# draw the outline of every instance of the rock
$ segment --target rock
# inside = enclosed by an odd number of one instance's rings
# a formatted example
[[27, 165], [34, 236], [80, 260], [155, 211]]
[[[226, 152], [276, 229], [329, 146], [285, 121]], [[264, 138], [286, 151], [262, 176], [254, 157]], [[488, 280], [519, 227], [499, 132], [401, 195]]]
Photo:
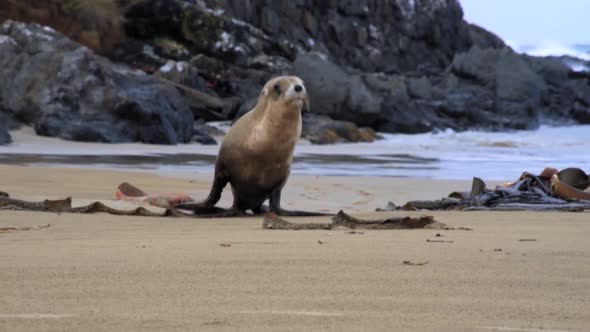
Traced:
[[213, 121], [227, 120], [233, 116], [238, 108], [241, 101], [240, 97], [232, 98], [220, 98], [215, 91], [210, 88], [205, 80], [199, 75], [199, 71], [193, 63], [169, 61], [154, 74], [155, 77], [160, 78], [162, 82], [176, 88], [188, 104], [195, 118], [200, 120]]
[[203, 121], [196, 121], [193, 127], [193, 133], [191, 138], [191, 142], [196, 143], [207, 145], [216, 145], [217, 142], [213, 136], [223, 136], [224, 132], [214, 127], [208, 125]]
[[[547, 86], [543, 77], [536, 73], [529, 62], [523, 57], [506, 48], [500, 49], [489, 49], [483, 50], [475, 47], [466, 53], [458, 54], [453, 61], [451, 72], [462, 80], [471, 81], [466, 84], [471, 86], [471, 91], [480, 89], [471, 83], [482, 84], [483, 88], [493, 93], [490, 104], [494, 105], [490, 109], [492, 114], [478, 118], [488, 125], [487, 127], [499, 129], [533, 129], [539, 126], [539, 115], [543, 108], [542, 97], [547, 93]], [[452, 89], [447, 93], [447, 99], [454, 94], [457, 89]], [[474, 105], [473, 113], [482, 106]]]
[[82, 44], [101, 53], [109, 53], [115, 45], [125, 42], [126, 37], [123, 24], [124, 2], [137, 2], [137, 0], [125, 1], [120, 2], [107, 0], [84, 1], [80, 0], [45, 0], [42, 4], [35, 0], [20, 0], [16, 1], [0, 1], [0, 22], [6, 19], [10, 19], [25, 22], [32, 22], [50, 26]]
[[350, 75], [337, 65], [328, 60], [326, 55], [314, 51], [300, 56], [295, 61], [293, 67], [294, 73], [304, 79], [311, 103], [311, 108], [314, 113], [327, 115], [337, 120], [352, 121], [361, 126], [370, 126], [382, 118], [380, 113], [382, 98], [378, 95], [371, 92], [359, 75]]
[[581, 105], [582, 104], [577, 103], [574, 108], [572, 112], [572, 116], [574, 120], [581, 124], [590, 124], [590, 107]]
[[533, 57], [525, 56], [524, 59], [529, 63], [532, 70], [539, 75], [544, 79], [546, 83], [554, 85], [560, 85], [569, 79], [568, 74], [570, 72], [570, 68], [565, 64], [561, 60], [553, 58], [547, 58]]
[[410, 78], [407, 82], [408, 92], [411, 97], [421, 99], [430, 99], [432, 96], [432, 87], [429, 81], [425, 76], [420, 78]]
[[340, 112], [344, 112], [343, 107], [345, 105], [349, 89], [348, 84], [349, 76], [337, 65], [329, 61], [326, 55], [319, 53], [313, 52], [308, 54], [298, 57], [294, 63], [294, 73], [303, 79], [306, 85], [307, 91], [310, 97], [314, 113], [332, 115]]
[[452, 66], [452, 71], [457, 76], [478, 81], [487, 87], [495, 90], [496, 96], [502, 99], [513, 100], [519, 100], [534, 99], [538, 102], [545, 88], [545, 83], [542, 77], [535, 73], [527, 62], [519, 55], [507, 48], [499, 49], [487, 49], [483, 50], [475, 47], [468, 52], [459, 54], [454, 58]]
[[[271, 38], [262, 30], [246, 22], [222, 15], [223, 11], [212, 10], [200, 1], [192, 2], [177, 0], [144, 0], [130, 7], [125, 13], [126, 23], [126, 31], [133, 37], [143, 39], [150, 39], [154, 36], [163, 35], [167, 38], [182, 42], [190, 47], [193, 52], [200, 52], [208, 56], [214, 56], [228, 63], [240, 65], [247, 65], [248, 59], [261, 54], [277, 55], [289, 58], [294, 58], [294, 46], [286, 39]], [[277, 24], [275, 19], [273, 24]]]
[[[477, 30], [478, 38], [472, 37], [471, 27], [462, 20], [462, 11], [458, 0], [446, 0], [417, 3], [411, 0], [325, 2], [320, 3], [280, 0], [269, 2], [264, 0], [236, 1], [221, 1], [146, 0], [126, 6], [119, 6], [125, 17], [125, 29], [129, 37], [149, 41], [153, 45], [153, 36], [162, 36], [166, 40], [175, 42], [173, 50], [185, 49], [221, 58], [225, 62], [245, 66], [251, 59], [258, 56], [280, 56], [290, 60], [311, 50], [324, 49], [334, 57], [339, 65], [349, 66], [367, 71], [404, 71], [413, 70], [426, 63], [441, 69], [448, 65], [456, 52], [465, 51], [475, 43], [497, 45], [499, 39], [482, 29]], [[155, 53], [162, 53], [154, 46]]]
[[[212, 141], [194, 130], [186, 111], [188, 106], [192, 118], [209, 121], [234, 120], [252, 108], [264, 83], [274, 75], [295, 74], [303, 78], [311, 95], [311, 111], [337, 121], [323, 130], [326, 141], [350, 140], [356, 130], [349, 124], [389, 132], [418, 133], [448, 128], [456, 130], [499, 130], [536, 127], [543, 121], [558, 123], [573, 121], [584, 123], [590, 102], [588, 62], [573, 58], [540, 58], [517, 54], [494, 34], [464, 20], [459, 0], [308, 1], [296, 0], [147, 0], [45, 1], [21, 0], [0, 3], [0, 17], [43, 22], [119, 64], [114, 65], [75, 44], [56, 38], [52, 29], [39, 30], [28, 43], [26, 36], [4, 34], [0, 42], [0, 78], [14, 78], [14, 85], [0, 83], [0, 113], [13, 114], [21, 122], [34, 125], [38, 133], [80, 140], [121, 141]], [[63, 60], [81, 68], [68, 71]], [[42, 90], [43, 80], [55, 88]], [[136, 70], [152, 75], [141, 75]]]
[[378, 138], [374, 130], [370, 128], [358, 128], [354, 123], [346, 121], [341, 121], [333, 120], [326, 116], [308, 114], [303, 117], [303, 129], [302, 136], [315, 144], [329, 144], [340, 143], [363, 142], [372, 142]]
[[193, 118], [189, 108], [174, 88], [146, 75], [112, 63], [106, 59], [96, 55], [87, 48], [73, 42], [54, 30], [37, 25], [6, 21], [0, 28], [1, 43], [0, 62], [0, 107], [28, 125], [33, 125], [38, 135], [55, 136], [70, 140], [108, 142], [140, 142], [158, 144], [174, 144], [188, 141], [192, 133]]
[[9, 134], [7, 126], [3, 123], [0, 123], [0, 145], [5, 145], [11, 143], [12, 141], [10, 134]]
[[533, 71], [523, 58], [513, 52], [509, 52], [498, 60], [496, 71], [496, 94], [498, 98], [509, 100], [530, 100], [534, 107], [540, 100], [541, 96], [545, 91], [546, 87], [543, 79]]
[[473, 46], [475, 46], [481, 49], [496, 48], [502, 48], [507, 46], [500, 38], [491, 32], [490, 32], [474, 24], [467, 24], [470, 38]]

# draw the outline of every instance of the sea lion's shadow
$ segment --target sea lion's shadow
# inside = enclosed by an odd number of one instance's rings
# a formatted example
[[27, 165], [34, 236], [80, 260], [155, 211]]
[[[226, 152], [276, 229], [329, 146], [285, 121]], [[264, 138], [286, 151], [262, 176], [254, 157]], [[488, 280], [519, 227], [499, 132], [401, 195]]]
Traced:
[[271, 211], [270, 207], [266, 205], [261, 206], [260, 208], [250, 213], [236, 208], [231, 208], [227, 209], [219, 207], [210, 207], [204, 206], [200, 203], [196, 202], [187, 202], [181, 204], [175, 205], [174, 208], [180, 210], [187, 210], [192, 211], [195, 217], [202, 218], [219, 218], [242, 217], [250, 217], [263, 216], [269, 212], [273, 212], [281, 216], [298, 216], [303, 217], [326, 216], [333, 216], [336, 214], [294, 210], [287, 210], [281, 209], [279, 212]]

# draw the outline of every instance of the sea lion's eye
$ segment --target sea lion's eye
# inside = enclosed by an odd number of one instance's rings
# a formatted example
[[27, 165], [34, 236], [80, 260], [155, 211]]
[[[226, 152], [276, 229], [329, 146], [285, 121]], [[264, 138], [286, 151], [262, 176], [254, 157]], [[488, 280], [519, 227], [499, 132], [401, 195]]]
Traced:
[[280, 95], [281, 93], [281, 87], [279, 83], [278, 83], [274, 85], [274, 91], [278, 94]]

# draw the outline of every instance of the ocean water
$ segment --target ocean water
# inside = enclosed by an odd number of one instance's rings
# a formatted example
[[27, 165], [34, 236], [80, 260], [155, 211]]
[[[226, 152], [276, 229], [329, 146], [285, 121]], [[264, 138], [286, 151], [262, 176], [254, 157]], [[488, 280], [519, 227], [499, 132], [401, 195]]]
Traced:
[[[403, 177], [446, 179], [470, 179], [476, 176], [488, 180], [511, 180], [517, 178], [523, 171], [540, 172], [546, 167], [564, 168], [569, 167], [578, 167], [590, 172], [590, 126], [572, 126], [568, 127], [545, 127], [532, 131], [496, 132], [481, 132], [477, 131], [455, 132], [450, 130], [434, 133], [413, 135], [397, 134], [384, 134], [384, 139], [373, 143], [343, 144], [318, 146], [303, 142], [297, 146], [292, 170], [293, 174], [325, 175]], [[0, 147], [0, 163], [7, 164], [40, 165], [136, 170], [167, 174], [194, 172], [212, 173], [218, 146], [204, 146], [196, 144], [165, 146], [138, 144], [107, 144], [68, 142], [53, 138], [40, 138], [30, 134], [14, 133], [15, 143], [9, 146]]]
[[[299, 154], [305, 156], [331, 156], [331, 162], [327, 163], [319, 157], [315, 160], [303, 158], [294, 165], [294, 172], [308, 174], [372, 175], [421, 177], [443, 179], [469, 179], [475, 176], [492, 180], [507, 180], [517, 178], [523, 171], [540, 172], [546, 167], [554, 167], [560, 169], [568, 167], [578, 167], [590, 172], [590, 126], [569, 126], [567, 127], [543, 127], [534, 131], [499, 132], [495, 133], [473, 131], [461, 132], [447, 131], [436, 133], [413, 135], [403, 135], [385, 134], [385, 139], [371, 144], [344, 144], [332, 147], [318, 147], [314, 149], [299, 149]], [[353, 156], [360, 161], [347, 164], [346, 159]]]

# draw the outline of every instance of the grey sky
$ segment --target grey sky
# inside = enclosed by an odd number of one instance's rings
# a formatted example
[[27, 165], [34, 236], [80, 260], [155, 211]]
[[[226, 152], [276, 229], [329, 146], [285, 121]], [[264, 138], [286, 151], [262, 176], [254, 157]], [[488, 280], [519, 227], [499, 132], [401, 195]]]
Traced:
[[590, 43], [590, 0], [460, 0], [466, 20], [481, 26], [495, 33], [502, 38], [510, 41], [519, 45], [547, 43], [571, 44], [576, 43]]

